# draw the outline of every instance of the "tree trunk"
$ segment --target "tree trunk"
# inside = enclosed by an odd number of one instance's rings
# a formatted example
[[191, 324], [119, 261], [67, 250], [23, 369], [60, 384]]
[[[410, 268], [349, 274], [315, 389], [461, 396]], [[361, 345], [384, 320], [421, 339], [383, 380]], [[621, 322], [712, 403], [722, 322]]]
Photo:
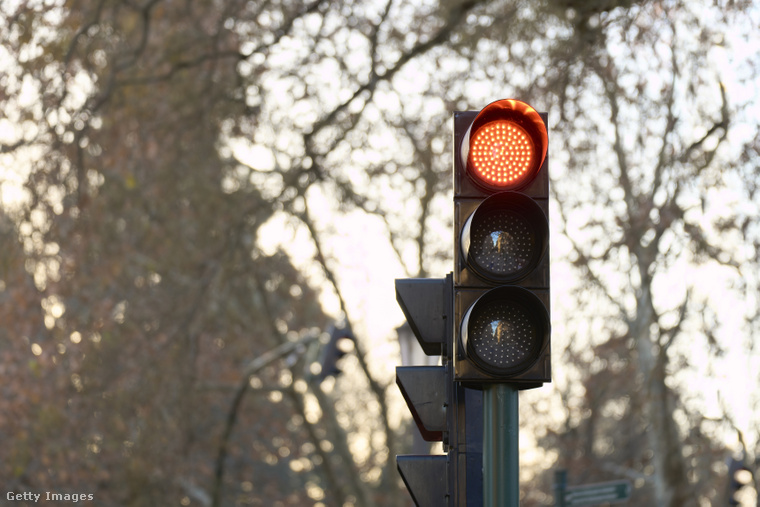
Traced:
[[674, 416], [675, 406], [675, 395], [666, 384], [667, 348], [654, 342], [650, 329], [651, 324], [657, 324], [652, 304], [648, 277], [642, 276], [642, 287], [638, 302], [637, 318], [630, 326], [633, 335], [636, 339], [637, 350], [639, 358], [638, 366], [644, 380], [644, 392], [645, 402], [643, 406], [648, 407], [650, 424], [648, 436], [653, 456], [653, 481], [655, 492], [656, 505], [666, 507], [687, 507], [696, 506], [697, 502], [688, 481], [687, 468], [682, 451], [681, 440]]

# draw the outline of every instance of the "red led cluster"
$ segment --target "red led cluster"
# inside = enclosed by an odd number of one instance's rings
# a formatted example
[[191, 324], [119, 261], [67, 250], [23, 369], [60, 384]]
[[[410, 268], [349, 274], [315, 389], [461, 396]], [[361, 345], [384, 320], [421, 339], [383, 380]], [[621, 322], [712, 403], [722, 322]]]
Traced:
[[476, 131], [472, 138], [470, 155], [473, 169], [478, 177], [492, 185], [510, 187], [529, 176], [534, 156], [534, 149], [532, 139], [524, 129], [515, 123], [507, 121], [495, 121], [488, 123]]

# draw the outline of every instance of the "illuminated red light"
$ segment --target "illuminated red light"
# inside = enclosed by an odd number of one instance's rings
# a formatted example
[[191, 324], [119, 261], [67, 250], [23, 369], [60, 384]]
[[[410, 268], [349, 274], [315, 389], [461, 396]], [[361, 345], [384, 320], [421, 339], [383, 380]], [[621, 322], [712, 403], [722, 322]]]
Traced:
[[479, 186], [490, 191], [501, 191], [521, 188], [529, 184], [537, 175], [546, 157], [548, 142], [547, 130], [543, 120], [536, 110], [524, 102], [512, 99], [495, 101], [479, 112], [468, 129], [461, 146], [461, 159], [471, 179]]
[[532, 140], [525, 130], [515, 123], [506, 121], [495, 121], [485, 125], [475, 132], [472, 138], [470, 155], [472, 163], [472, 168], [478, 178], [486, 181], [495, 186], [513, 186], [518, 184], [526, 177], [530, 175], [535, 150]]

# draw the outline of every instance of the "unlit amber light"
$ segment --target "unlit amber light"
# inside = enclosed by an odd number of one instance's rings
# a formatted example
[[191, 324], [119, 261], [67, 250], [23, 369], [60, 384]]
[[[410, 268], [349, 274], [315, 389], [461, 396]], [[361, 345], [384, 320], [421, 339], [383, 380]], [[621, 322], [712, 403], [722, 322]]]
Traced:
[[477, 176], [492, 185], [499, 186], [513, 186], [529, 175], [534, 153], [533, 143], [525, 130], [516, 124], [508, 121], [497, 121], [486, 124], [476, 131], [471, 141], [470, 161]]

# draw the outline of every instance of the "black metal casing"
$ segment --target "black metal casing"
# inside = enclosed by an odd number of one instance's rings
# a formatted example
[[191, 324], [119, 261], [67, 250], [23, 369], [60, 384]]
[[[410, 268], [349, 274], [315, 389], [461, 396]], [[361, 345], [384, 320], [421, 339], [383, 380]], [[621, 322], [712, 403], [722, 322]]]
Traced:
[[[541, 210], [546, 221], [547, 238], [545, 248], [535, 268], [520, 279], [508, 282], [489, 280], [479, 274], [468, 261], [462, 249], [462, 232], [469, 218], [485, 200], [498, 192], [478, 184], [467, 173], [467, 169], [461, 155], [463, 142], [469, 133], [469, 129], [479, 111], [466, 111], [454, 113], [454, 245], [454, 342], [453, 359], [455, 380], [473, 388], [487, 383], [502, 382], [516, 383], [520, 389], [538, 387], [551, 380], [551, 348], [548, 328], [537, 361], [519, 373], [503, 376], [486, 373], [469, 358], [463, 344], [461, 323], [470, 308], [488, 291], [497, 287], [509, 286], [528, 290], [539, 299], [545, 308], [547, 321], [550, 308], [550, 257], [548, 236], [549, 192], [548, 155], [535, 177], [523, 186], [511, 190], [531, 199]], [[546, 124], [547, 114], [541, 113], [541, 118]]]
[[412, 366], [396, 367], [397, 383], [419, 429], [424, 438], [429, 441], [442, 441], [445, 455], [397, 455], [397, 467], [416, 505], [420, 507], [452, 507], [470, 505], [482, 505], [482, 391], [466, 388], [453, 380], [454, 375], [451, 354], [453, 342], [453, 275], [449, 274], [445, 279], [399, 279], [395, 282], [397, 299], [418, 341], [427, 355], [441, 355], [442, 366]]

